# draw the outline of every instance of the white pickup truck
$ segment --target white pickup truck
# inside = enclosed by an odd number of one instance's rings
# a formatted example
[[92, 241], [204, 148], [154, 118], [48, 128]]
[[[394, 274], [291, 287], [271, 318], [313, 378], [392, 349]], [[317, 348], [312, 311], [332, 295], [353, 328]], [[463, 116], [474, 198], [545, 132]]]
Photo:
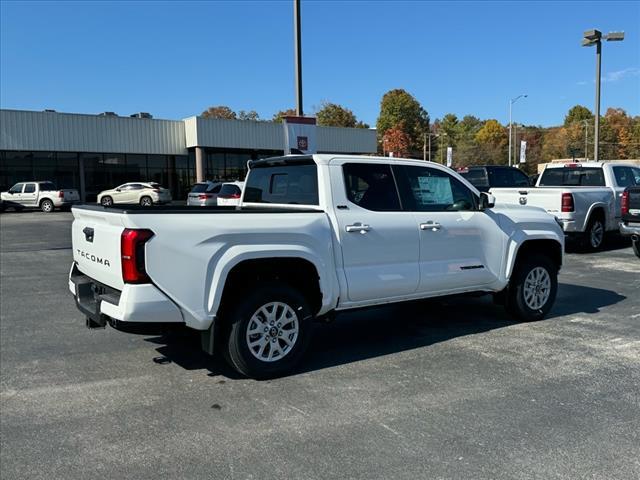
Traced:
[[19, 210], [26, 208], [38, 208], [47, 213], [53, 212], [55, 208], [70, 208], [73, 204], [78, 203], [80, 199], [78, 191], [74, 189], [59, 189], [50, 181], [32, 181], [27, 182], [21, 182], [14, 185], [7, 191], [0, 194], [1, 203], [0, 209], [12, 208]]
[[560, 221], [566, 235], [579, 236], [587, 248], [597, 250], [602, 246], [605, 232], [617, 231], [621, 216], [621, 198], [626, 186], [640, 185], [640, 167], [622, 163], [584, 162], [585, 163], [549, 164], [540, 176], [535, 187], [501, 188], [491, 188], [490, 193], [494, 195], [497, 203], [528, 205], [540, 207], [556, 217]]
[[556, 297], [558, 271], [562, 265], [564, 236], [555, 218], [540, 209], [510, 205], [494, 208], [490, 195], [479, 192], [458, 174], [440, 165], [423, 161], [341, 155], [293, 156], [251, 161], [240, 207], [109, 207], [82, 205], [73, 208], [73, 261], [68, 286], [90, 327], [103, 327], [107, 324], [123, 329], [138, 322], [174, 322], [201, 331], [203, 348], [208, 354], [221, 350], [235, 370], [255, 378], [278, 376], [292, 369], [308, 344], [313, 319], [330, 318], [337, 311], [454, 294], [493, 293], [514, 317], [527, 322], [545, 317]]

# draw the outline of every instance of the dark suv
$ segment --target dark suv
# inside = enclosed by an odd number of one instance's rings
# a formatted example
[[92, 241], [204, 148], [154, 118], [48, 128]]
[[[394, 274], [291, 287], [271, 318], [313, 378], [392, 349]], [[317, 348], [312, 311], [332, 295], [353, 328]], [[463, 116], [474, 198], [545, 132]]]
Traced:
[[488, 166], [473, 166], [457, 169], [458, 173], [460, 174], [481, 192], [487, 192], [492, 188], [502, 188], [525, 187], [531, 186], [529, 178], [525, 173], [514, 167], [486, 165]]

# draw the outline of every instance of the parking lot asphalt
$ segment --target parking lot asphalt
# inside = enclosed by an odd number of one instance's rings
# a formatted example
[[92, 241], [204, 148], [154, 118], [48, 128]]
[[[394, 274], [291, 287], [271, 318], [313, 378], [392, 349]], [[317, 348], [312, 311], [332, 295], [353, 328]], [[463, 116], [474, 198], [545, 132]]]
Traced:
[[470, 298], [392, 306], [341, 315], [332, 324], [318, 325], [310, 351], [299, 372], [284, 378], [261, 382], [239, 378], [219, 361], [200, 354], [196, 339], [188, 335], [132, 335], [109, 329], [89, 332], [67, 289], [67, 276], [72, 257], [70, 241], [71, 213], [5, 213], [0, 216], [0, 475], [1, 479], [176, 478], [238, 479], [296, 478], [405, 479], [640, 479], [640, 262], [625, 242], [611, 241], [607, 250], [596, 254], [569, 253], [561, 273], [558, 299], [547, 320], [525, 324], [514, 323], [487, 298]]

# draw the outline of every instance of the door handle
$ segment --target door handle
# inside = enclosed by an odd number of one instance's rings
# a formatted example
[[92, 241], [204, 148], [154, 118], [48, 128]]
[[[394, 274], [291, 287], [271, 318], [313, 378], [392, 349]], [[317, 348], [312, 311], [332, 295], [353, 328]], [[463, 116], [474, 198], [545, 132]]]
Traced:
[[431, 230], [435, 232], [436, 231], [441, 229], [442, 228], [441, 224], [434, 222], [420, 223], [420, 229], [423, 230]]
[[370, 226], [366, 224], [355, 224], [351, 225], [347, 225], [346, 228], [346, 232], [350, 233], [354, 233], [358, 232], [359, 233], [364, 234], [371, 230]]

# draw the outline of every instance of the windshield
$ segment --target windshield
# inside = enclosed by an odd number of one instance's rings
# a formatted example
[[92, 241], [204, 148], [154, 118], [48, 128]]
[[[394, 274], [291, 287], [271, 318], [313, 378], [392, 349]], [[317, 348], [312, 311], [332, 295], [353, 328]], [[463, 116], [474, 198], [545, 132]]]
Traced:
[[605, 186], [605, 182], [602, 168], [594, 167], [565, 167], [561, 168], [546, 168], [540, 179], [539, 186]]

